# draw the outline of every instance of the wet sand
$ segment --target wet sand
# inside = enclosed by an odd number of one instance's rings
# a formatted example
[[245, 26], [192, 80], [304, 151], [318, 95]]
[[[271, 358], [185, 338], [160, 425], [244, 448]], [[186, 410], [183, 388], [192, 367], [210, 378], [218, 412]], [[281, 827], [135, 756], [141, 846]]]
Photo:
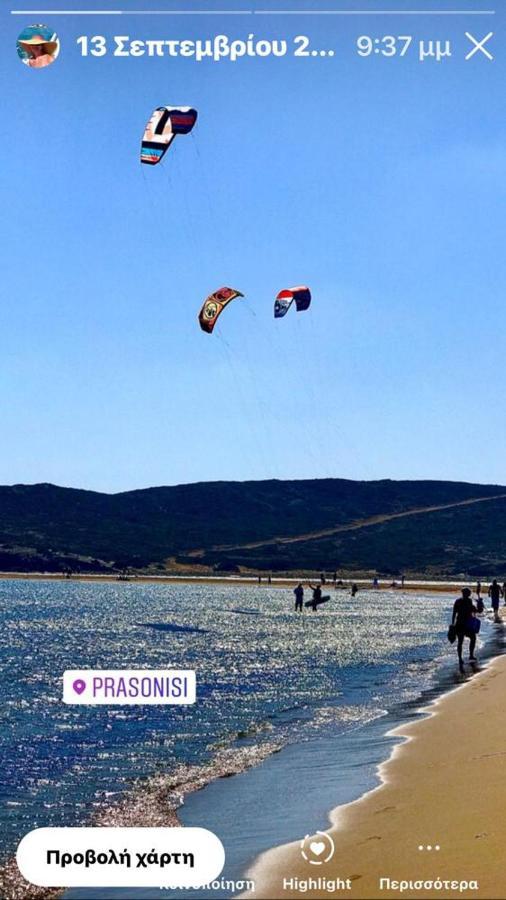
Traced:
[[[503, 859], [506, 842], [506, 817], [502, 776], [506, 753], [506, 657], [500, 657], [457, 689], [439, 699], [427, 709], [428, 717], [399, 727], [391, 733], [404, 740], [395, 747], [389, 759], [378, 768], [382, 784], [358, 800], [335, 810], [331, 815], [332, 827], [328, 830], [336, 846], [333, 858], [324, 864], [314, 865], [302, 860], [299, 842], [268, 851], [259, 858], [247, 875], [256, 881], [255, 898], [300, 897], [309, 877], [318, 881], [305, 893], [312, 898], [329, 897], [323, 879], [349, 879], [349, 885], [337, 893], [364, 900], [381, 897], [453, 897], [472, 896], [489, 900], [506, 897], [506, 872]], [[459, 887], [445, 887], [444, 882], [478, 882], [479, 888], [461, 891]], [[401, 893], [398, 886], [390, 888], [382, 878], [398, 883], [409, 882]], [[415, 883], [426, 882], [426, 888], [414, 887]], [[438, 884], [436, 888], [427, 887], [429, 882]]]

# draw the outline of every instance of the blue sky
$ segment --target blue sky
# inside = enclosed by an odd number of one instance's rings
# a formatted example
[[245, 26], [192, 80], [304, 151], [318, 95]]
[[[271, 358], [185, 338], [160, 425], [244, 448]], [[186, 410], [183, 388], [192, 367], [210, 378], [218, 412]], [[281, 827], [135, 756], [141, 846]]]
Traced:
[[[108, 491], [201, 480], [279, 477], [433, 478], [506, 483], [504, 396], [506, 365], [504, 215], [505, 203], [504, 14], [493, 17], [184, 16], [48, 17], [62, 44], [59, 60], [47, 70], [28, 70], [17, 58], [14, 39], [30, 19], [11, 15], [3, 8], [0, 66], [4, 86], [2, 160], [3, 204], [3, 299], [0, 305], [0, 398], [3, 426], [0, 453], [0, 483], [44, 481]], [[315, 47], [335, 48], [335, 58], [240, 59], [237, 63], [153, 58], [81, 58], [75, 42], [81, 34], [128, 34], [133, 38], [205, 38], [221, 32], [240, 39], [250, 34], [277, 39], [306, 33]], [[154, 107], [166, 104], [194, 105], [200, 113], [193, 135], [178, 137], [160, 167], [139, 165], [139, 137]], [[391, 33], [453, 40], [452, 60], [419, 62], [414, 51], [403, 59], [358, 58], [354, 45], [360, 33], [378, 37]], [[213, 336], [201, 334], [196, 317], [205, 295], [224, 283], [240, 289], [247, 297], [227, 308]], [[305, 282], [314, 298], [310, 312], [273, 321], [273, 299], [280, 289]], [[467, 29], [479, 37], [494, 29], [492, 63], [480, 54], [465, 63]], [[280, 2], [276, 8], [378, 8], [378, 2]], [[387, 8], [486, 9], [486, 3], [390, 3]], [[127, 0], [121, 8], [184, 8], [188, 2]], [[82, 0], [74, 9], [119, 6]], [[226, 0], [191, 7], [223, 9]]]

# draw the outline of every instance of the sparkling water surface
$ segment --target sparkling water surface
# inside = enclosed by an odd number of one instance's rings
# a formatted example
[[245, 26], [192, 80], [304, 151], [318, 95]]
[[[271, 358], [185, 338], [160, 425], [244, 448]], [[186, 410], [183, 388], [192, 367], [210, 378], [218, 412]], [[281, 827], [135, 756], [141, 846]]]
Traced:
[[[415, 697], [429, 685], [438, 665], [456, 651], [444, 640], [453, 596], [361, 590], [353, 601], [348, 591], [328, 590], [332, 600], [315, 613], [294, 614], [292, 589], [240, 584], [183, 584], [99, 583], [2, 580], [0, 584], [0, 730], [0, 850], [3, 860], [13, 853], [20, 838], [33, 827], [90, 823], [101, 807], [127, 795], [136, 779], [172, 771], [179, 763], [204, 764], [232, 746], [243, 747], [245, 764], [255, 760], [259, 746], [295, 743], [318, 735], [355, 728], [383, 715], [395, 704]], [[71, 706], [62, 703], [62, 674], [65, 669], [106, 668], [173, 668], [195, 668], [197, 675], [197, 703], [193, 706]]]

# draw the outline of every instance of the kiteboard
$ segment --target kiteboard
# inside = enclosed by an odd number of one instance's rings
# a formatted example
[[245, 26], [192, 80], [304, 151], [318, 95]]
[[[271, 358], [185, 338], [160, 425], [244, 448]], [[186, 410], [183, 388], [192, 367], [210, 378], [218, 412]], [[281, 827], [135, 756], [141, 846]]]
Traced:
[[[319, 600], [316, 600], [316, 604], [314, 605], [318, 606], [327, 602], [331, 599], [329, 595], [324, 595], [326, 596], [322, 596]], [[305, 607], [309, 608], [313, 606], [314, 602], [311, 598], [311, 600], [305, 602]]]

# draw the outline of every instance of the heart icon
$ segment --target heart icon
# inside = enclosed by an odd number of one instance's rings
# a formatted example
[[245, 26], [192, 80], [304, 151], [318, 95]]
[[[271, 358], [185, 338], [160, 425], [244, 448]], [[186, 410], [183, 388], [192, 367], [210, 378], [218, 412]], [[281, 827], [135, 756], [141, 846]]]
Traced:
[[73, 683], [73, 690], [79, 695], [81, 695], [86, 688], [86, 682], [82, 679], [76, 679]]
[[310, 849], [312, 853], [316, 856], [320, 856], [324, 852], [325, 848], [325, 843], [322, 841], [313, 841], [310, 845]]

